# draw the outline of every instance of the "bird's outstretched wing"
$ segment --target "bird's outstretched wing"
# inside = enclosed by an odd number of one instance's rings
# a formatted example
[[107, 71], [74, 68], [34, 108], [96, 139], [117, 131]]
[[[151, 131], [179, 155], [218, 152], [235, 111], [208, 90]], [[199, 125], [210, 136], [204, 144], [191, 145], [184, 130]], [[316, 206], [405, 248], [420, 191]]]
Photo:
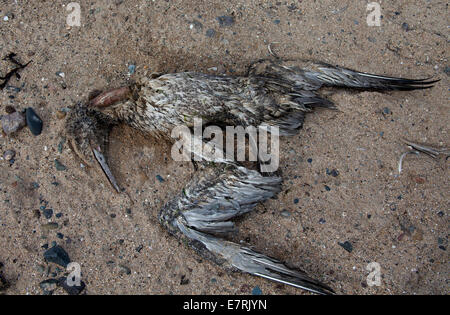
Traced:
[[295, 89], [306, 90], [317, 90], [322, 87], [337, 87], [352, 88], [368, 90], [407, 90], [427, 89], [433, 87], [433, 84], [439, 81], [431, 78], [417, 79], [411, 79], [379, 75], [357, 71], [338, 66], [334, 66], [323, 62], [305, 61], [291, 61], [287, 62], [268, 60], [262, 60], [252, 64], [249, 69], [249, 74], [254, 76], [271, 77], [285, 80], [291, 84]]
[[223, 164], [206, 167], [197, 173], [197, 177], [193, 179], [179, 195], [164, 206], [159, 215], [160, 221], [170, 232], [181, 240], [186, 242], [202, 256], [232, 270], [237, 270], [321, 294], [333, 294], [333, 290], [327, 286], [307, 276], [304, 272], [290, 269], [277, 260], [256, 252], [248, 248], [221, 238], [224, 234], [235, 230], [234, 223], [230, 220], [252, 210], [257, 204], [275, 196], [281, 189], [281, 178], [275, 176], [265, 177], [253, 170], [231, 164]]

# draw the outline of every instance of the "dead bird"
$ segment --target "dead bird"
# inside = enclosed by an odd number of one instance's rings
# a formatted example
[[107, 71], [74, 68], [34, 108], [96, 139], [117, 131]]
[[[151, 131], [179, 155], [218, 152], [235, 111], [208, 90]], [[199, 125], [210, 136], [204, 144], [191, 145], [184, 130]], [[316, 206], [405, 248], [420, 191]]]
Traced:
[[[257, 126], [262, 124], [278, 127], [280, 135], [287, 136], [295, 134], [302, 127], [306, 113], [318, 107], [335, 108], [334, 103], [322, 95], [321, 88], [351, 88], [363, 90], [401, 90], [405, 91], [430, 88], [439, 80], [396, 78], [365, 73], [317, 62], [302, 62], [301, 66], [288, 64], [281, 61], [261, 60], [251, 65], [246, 76], [222, 76], [191, 72], [145, 75], [134, 84], [110, 90], [100, 94], [85, 104], [76, 105], [68, 117], [66, 129], [74, 151], [87, 165], [94, 166], [98, 162], [116, 190], [121, 191], [106, 161], [107, 139], [111, 127], [119, 123], [124, 123], [146, 134], [159, 138], [165, 138], [173, 142], [171, 131], [179, 125], [193, 126], [195, 117], [201, 117], [206, 124], [211, 123], [234, 126]], [[233, 219], [254, 209], [257, 204], [275, 196], [281, 191], [281, 178], [275, 175], [265, 176], [231, 161], [222, 161], [213, 166], [203, 163], [188, 185], [162, 208], [159, 214], [159, 221], [173, 235], [193, 248], [203, 257], [211, 260], [230, 270], [238, 270], [321, 294], [334, 294], [333, 290], [328, 286], [307, 276], [303, 271], [290, 269], [280, 262], [243, 246], [228, 241], [220, 237], [234, 230]]]

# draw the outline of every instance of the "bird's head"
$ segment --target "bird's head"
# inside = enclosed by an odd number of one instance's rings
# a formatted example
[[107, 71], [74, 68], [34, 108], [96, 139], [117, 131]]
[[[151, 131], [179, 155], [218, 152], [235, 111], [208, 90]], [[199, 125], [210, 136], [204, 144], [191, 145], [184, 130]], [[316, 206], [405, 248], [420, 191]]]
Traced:
[[118, 119], [110, 112], [107, 109], [118, 103], [128, 97], [130, 89], [127, 86], [102, 93], [90, 100], [87, 104], [79, 103], [74, 106], [70, 112], [66, 121], [66, 134], [73, 150], [86, 166], [101, 170], [105, 173], [109, 181], [116, 191], [120, 192], [120, 189], [107, 163], [106, 157], [108, 146], [109, 134], [112, 127], [118, 123]]

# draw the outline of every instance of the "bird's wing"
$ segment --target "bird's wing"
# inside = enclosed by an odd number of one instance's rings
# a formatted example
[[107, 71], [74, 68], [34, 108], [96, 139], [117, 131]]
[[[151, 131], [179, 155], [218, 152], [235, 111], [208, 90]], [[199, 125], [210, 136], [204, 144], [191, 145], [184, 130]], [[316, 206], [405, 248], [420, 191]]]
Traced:
[[190, 245], [202, 256], [231, 269], [235, 269], [282, 283], [305, 289], [317, 293], [325, 294], [333, 292], [330, 288], [310, 278], [303, 272], [289, 269], [281, 262], [240, 245], [225, 240], [217, 236], [235, 230], [234, 224], [231, 220], [236, 217], [251, 211], [257, 204], [275, 196], [281, 189], [281, 178], [273, 176], [265, 177], [253, 170], [231, 164], [222, 164], [211, 167], [205, 167], [178, 196], [165, 205], [159, 214], [160, 222], [173, 234]]
[[341, 87], [374, 90], [411, 90], [431, 88], [438, 80], [431, 80], [431, 78], [419, 79], [411, 79], [385, 76], [356, 71], [350, 69], [321, 62], [307, 61], [291, 61], [287, 62], [266, 60], [262, 60], [251, 65], [249, 75], [279, 78], [291, 83], [291, 85], [301, 90], [316, 90], [324, 86], [335, 87]]

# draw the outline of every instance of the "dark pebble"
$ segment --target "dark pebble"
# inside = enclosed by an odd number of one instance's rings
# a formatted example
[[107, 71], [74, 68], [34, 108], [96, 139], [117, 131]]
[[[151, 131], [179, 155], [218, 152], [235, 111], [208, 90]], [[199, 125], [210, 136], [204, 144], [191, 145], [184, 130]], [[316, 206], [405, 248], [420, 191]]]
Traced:
[[280, 24], [281, 21], [278, 19], [277, 19], [273, 21], [275, 25], [276, 23], [276, 25]]
[[9, 105], [5, 107], [5, 110], [7, 114], [11, 114], [15, 112], [16, 112], [15, 108], [11, 106], [10, 107]]
[[64, 165], [57, 159], [53, 160], [55, 161], [55, 166], [56, 170], [61, 171], [65, 171], [67, 169], [65, 165]]
[[235, 22], [235, 20], [233, 16], [220, 16], [216, 18], [219, 23], [219, 24], [221, 27], [225, 27], [232, 26]]
[[30, 107], [26, 109], [26, 121], [30, 130], [32, 134], [36, 136], [41, 134], [43, 126], [43, 123], [39, 116], [36, 113], [31, 107]]
[[57, 264], [65, 268], [66, 268], [70, 261], [69, 255], [67, 253], [61, 246], [57, 245], [49, 249], [44, 253], [44, 257], [47, 262], [49, 262]]
[[338, 244], [348, 252], [351, 253], [353, 249], [353, 248], [352, 244], [348, 241], [346, 241], [343, 243], [338, 242]]
[[136, 250], [139, 254], [143, 248], [143, 245], [139, 245], [136, 249]]
[[43, 212], [43, 214], [46, 219], [50, 219], [53, 215], [53, 210], [51, 209], [44, 209]]
[[391, 114], [391, 110], [387, 107], [386, 107], [384, 108], [383, 109], [383, 113], [386, 114]]
[[165, 181], [162, 176], [158, 175], [156, 175], [156, 179], [161, 183]]
[[438, 211], [438, 216], [441, 217], [445, 216], [444, 215], [444, 214], [441, 210], [439, 213]]
[[64, 235], [63, 234], [58, 232], [57, 235], [57, 236], [59, 239], [63, 239], [64, 237]]
[[299, 203], [299, 199], [297, 198], [294, 199], [294, 204], [298, 204]]
[[324, 186], [326, 191], [330, 191], [332, 189], [328, 186], [326, 185]]
[[262, 291], [259, 286], [257, 286], [253, 288], [252, 291], [252, 295], [262, 295]]
[[321, 224], [325, 224], [326, 222], [326, 220], [322, 218], [320, 219], [319, 220], [320, 225]]
[[56, 216], [56, 218], [58, 218], [62, 217], [62, 213], [58, 213], [54, 216]]
[[313, 159], [312, 161], [312, 158], [311, 158], [307, 159], [308, 164], [309, 163], [312, 163]]
[[442, 246], [439, 246], [440, 249], [444, 251], [446, 251], [446, 247], [441, 245]]
[[404, 22], [402, 25], [402, 29], [406, 31], [409, 31], [410, 30], [409, 25], [408, 23]]
[[189, 279], [187, 279], [185, 275], [183, 275], [181, 276], [180, 285], [185, 285], [189, 284]]
[[61, 277], [63, 278], [58, 279], [58, 285], [64, 289], [69, 295], [78, 295], [83, 291], [86, 286], [84, 282], [80, 280], [80, 284], [79, 286], [73, 285], [69, 285], [67, 282], [67, 278], [65, 277]]

